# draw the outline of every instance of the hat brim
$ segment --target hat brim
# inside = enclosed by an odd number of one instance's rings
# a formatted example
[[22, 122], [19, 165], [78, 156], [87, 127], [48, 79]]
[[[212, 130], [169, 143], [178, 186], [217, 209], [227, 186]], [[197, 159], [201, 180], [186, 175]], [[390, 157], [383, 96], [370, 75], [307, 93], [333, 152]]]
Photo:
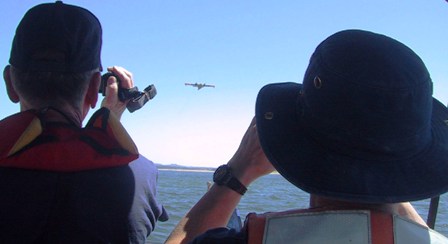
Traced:
[[268, 84], [261, 89], [258, 95], [256, 105], [256, 116], [258, 132], [262, 149], [278, 172], [290, 182], [299, 188], [309, 193], [344, 200], [371, 203], [387, 203], [419, 200], [439, 195], [448, 191], [448, 127], [445, 122], [448, 118], [447, 108], [437, 100], [433, 98], [432, 129], [432, 142], [424, 151], [400, 160], [395, 159], [380, 161], [370, 161], [340, 154], [319, 144], [308, 135], [305, 122], [301, 118], [300, 114], [302, 110], [299, 98], [302, 85], [295, 82]]

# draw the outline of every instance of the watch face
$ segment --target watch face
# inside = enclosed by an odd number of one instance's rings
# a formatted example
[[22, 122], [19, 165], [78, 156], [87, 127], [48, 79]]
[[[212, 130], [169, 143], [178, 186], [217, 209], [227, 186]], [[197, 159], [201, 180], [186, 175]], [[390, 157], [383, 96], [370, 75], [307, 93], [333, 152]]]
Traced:
[[227, 165], [223, 165], [219, 167], [218, 167], [214, 174], [213, 179], [215, 183], [220, 184], [225, 184], [230, 180], [231, 176], [229, 169]]

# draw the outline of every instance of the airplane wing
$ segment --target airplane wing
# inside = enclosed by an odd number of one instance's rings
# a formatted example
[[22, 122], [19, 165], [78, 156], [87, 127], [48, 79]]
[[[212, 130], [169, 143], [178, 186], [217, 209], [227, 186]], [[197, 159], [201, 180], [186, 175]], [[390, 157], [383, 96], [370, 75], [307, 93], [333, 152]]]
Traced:
[[198, 90], [202, 89], [204, 87], [214, 87], [212, 88], [216, 87], [214, 85], [210, 85], [203, 83], [185, 83], [186, 86], [190, 86], [197, 87]]

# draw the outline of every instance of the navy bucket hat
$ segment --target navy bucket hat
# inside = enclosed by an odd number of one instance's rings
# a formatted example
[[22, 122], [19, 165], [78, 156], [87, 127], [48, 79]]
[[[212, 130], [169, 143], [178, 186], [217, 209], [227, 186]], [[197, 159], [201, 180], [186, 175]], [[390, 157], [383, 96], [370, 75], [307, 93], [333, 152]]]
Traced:
[[346, 30], [334, 34], [319, 44], [312, 56], [302, 84], [294, 83], [279, 83], [267, 85], [260, 90], [256, 104], [256, 121], [261, 145], [266, 155], [280, 174], [297, 187], [309, 193], [342, 200], [371, 203], [388, 203], [418, 200], [432, 197], [448, 191], [448, 110], [444, 105], [432, 97], [432, 84], [429, 73], [421, 59], [407, 46], [387, 36], [360, 30]]

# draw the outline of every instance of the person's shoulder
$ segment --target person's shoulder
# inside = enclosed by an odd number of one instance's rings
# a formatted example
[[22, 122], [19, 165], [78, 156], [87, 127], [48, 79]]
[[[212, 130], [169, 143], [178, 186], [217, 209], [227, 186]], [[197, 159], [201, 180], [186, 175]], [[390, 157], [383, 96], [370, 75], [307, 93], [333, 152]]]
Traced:
[[157, 168], [154, 162], [150, 160], [141, 154], [139, 154], [137, 159], [134, 160], [129, 163], [132, 164], [136, 164], [144, 166], [151, 168], [153, 168], [157, 169]]
[[135, 172], [141, 172], [147, 174], [158, 174], [158, 170], [156, 165], [155, 163], [144, 156], [140, 154], [139, 154], [138, 158], [134, 160], [129, 163], [129, 167]]

